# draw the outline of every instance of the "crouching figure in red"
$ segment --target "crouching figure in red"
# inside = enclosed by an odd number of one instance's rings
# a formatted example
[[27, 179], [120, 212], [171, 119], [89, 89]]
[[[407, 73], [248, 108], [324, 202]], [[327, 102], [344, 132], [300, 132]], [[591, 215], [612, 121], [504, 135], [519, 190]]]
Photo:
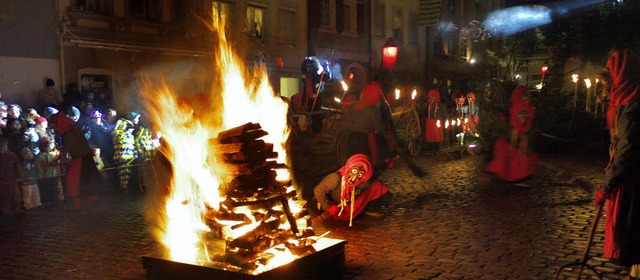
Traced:
[[497, 139], [493, 149], [493, 159], [485, 166], [485, 171], [494, 174], [496, 178], [502, 181], [514, 183], [524, 180], [534, 174], [537, 155], [529, 152], [528, 137], [528, 130], [531, 128], [535, 114], [533, 105], [529, 101], [526, 88], [520, 86], [512, 91], [511, 106], [509, 116], [509, 122], [512, 127], [510, 141], [504, 136]]
[[369, 181], [374, 172], [370, 159], [365, 154], [355, 154], [348, 159], [345, 165], [335, 172], [328, 174], [324, 178], [314, 189], [314, 197], [318, 204], [318, 209], [325, 212], [318, 217], [319, 221], [330, 217], [335, 220], [346, 221], [350, 221], [351, 227], [353, 218], [364, 212], [365, 214], [373, 216], [381, 216], [382, 214], [378, 212], [380, 206], [388, 201], [391, 197], [387, 186], [378, 180]]

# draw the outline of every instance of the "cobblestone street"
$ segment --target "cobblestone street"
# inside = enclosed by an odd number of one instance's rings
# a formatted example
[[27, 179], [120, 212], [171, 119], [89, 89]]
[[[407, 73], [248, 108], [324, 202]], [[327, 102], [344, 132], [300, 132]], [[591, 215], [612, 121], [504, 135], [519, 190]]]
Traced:
[[[383, 209], [385, 216], [381, 218], [363, 216], [356, 219], [352, 228], [341, 222], [325, 222], [314, 227], [318, 235], [330, 230], [329, 237], [347, 240], [344, 279], [553, 279], [558, 267], [582, 257], [594, 214], [593, 194], [600, 179], [601, 166], [582, 162], [571, 164], [572, 170], [555, 168], [568, 166], [566, 160], [543, 158], [537, 175], [528, 189], [492, 182], [479, 175], [480, 157], [467, 156], [456, 161], [440, 156], [420, 156], [414, 160], [428, 172], [422, 179], [414, 176], [404, 161], [382, 175], [381, 180], [388, 184], [393, 195], [392, 205]], [[147, 229], [143, 214], [144, 194], [120, 194], [101, 197], [94, 207], [68, 211], [64, 206], [55, 206], [0, 218], [0, 274], [2, 279], [146, 279], [146, 273], [141, 264], [141, 256], [151, 251], [156, 245]], [[627, 272], [601, 257], [604, 220], [601, 220], [589, 262], [607, 279], [621, 279]], [[575, 269], [562, 274], [571, 278], [577, 275]], [[314, 185], [318, 177], [300, 184], [308, 186]], [[591, 184], [576, 184], [576, 178]]]

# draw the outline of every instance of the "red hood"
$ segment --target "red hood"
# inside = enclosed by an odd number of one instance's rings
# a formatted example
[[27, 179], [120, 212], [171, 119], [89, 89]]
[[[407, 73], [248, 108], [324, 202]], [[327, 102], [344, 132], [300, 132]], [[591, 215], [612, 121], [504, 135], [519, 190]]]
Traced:
[[610, 102], [607, 114], [607, 123], [609, 128], [612, 123], [615, 106], [625, 105], [637, 98], [639, 90], [639, 64], [636, 58], [634, 57], [626, 50], [615, 51], [606, 63], [608, 69], [611, 77]]
[[71, 121], [66, 114], [60, 113], [55, 114], [57, 115], [52, 116], [53, 121], [55, 124], [54, 130], [57, 135], [63, 135], [73, 128]]
[[355, 154], [348, 159], [343, 167], [338, 170], [338, 172], [343, 178], [343, 180], [346, 180], [345, 175], [354, 167], [358, 165], [362, 165], [365, 172], [362, 178], [361, 178], [352, 185], [345, 182], [344, 192], [342, 193], [343, 199], [349, 196], [351, 192], [351, 190], [361, 183], [368, 181], [372, 177], [373, 173], [373, 168], [370, 161], [369, 157], [363, 154]]
[[364, 87], [361, 92], [360, 101], [356, 105], [356, 111], [360, 111], [363, 108], [367, 106], [377, 106], [381, 102], [383, 97], [383, 93], [380, 84], [376, 83], [377, 82], [372, 82]]
[[607, 64], [611, 77], [611, 102], [615, 105], [625, 105], [637, 97], [639, 88], [638, 80], [639, 66], [636, 59], [628, 53], [628, 49], [621, 51], [617, 51], [608, 59]]
[[521, 102], [522, 96], [522, 95], [526, 93], [528, 89], [526, 87], [520, 86], [518, 86], [514, 89], [513, 90], [510, 99], [510, 104], [513, 105]]
[[438, 91], [434, 89], [433, 89], [429, 91], [427, 95], [429, 102], [431, 102], [431, 99], [432, 97], [435, 98], [435, 103], [439, 103], [440, 101], [440, 95]]

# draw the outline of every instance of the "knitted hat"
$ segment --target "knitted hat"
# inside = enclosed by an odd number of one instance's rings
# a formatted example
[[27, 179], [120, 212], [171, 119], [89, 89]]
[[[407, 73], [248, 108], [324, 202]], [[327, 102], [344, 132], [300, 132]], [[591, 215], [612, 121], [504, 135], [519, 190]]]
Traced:
[[39, 124], [46, 122], [47, 122], [47, 119], [44, 117], [40, 117], [36, 118], [34, 122], [35, 122], [36, 125]]
[[80, 116], [80, 112], [79, 109], [74, 106], [73, 106], [67, 111], [67, 115], [70, 117], [75, 117]]
[[21, 112], [22, 112], [22, 108], [17, 104], [10, 104], [8, 107], [9, 110], [16, 108]]
[[45, 117], [48, 118], [53, 115], [57, 114], [59, 111], [59, 110], [53, 107], [47, 107], [44, 112]]
[[102, 113], [98, 110], [93, 110], [90, 115], [90, 118], [93, 119], [97, 119], [102, 118]]
[[134, 111], [133, 110], [130, 114], [130, 120], [134, 120], [142, 116], [138, 113]]

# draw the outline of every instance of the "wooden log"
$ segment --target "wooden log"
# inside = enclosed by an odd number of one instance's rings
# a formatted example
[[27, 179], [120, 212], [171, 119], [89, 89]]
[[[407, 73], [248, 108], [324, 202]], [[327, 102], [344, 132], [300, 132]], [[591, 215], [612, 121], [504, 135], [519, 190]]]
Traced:
[[299, 232], [296, 221], [291, 211], [288, 202], [288, 200], [283, 196], [280, 197], [280, 202], [281, 202], [287, 219], [294, 234], [298, 234]]
[[262, 128], [261, 127], [259, 123], [252, 123], [250, 122], [243, 125], [239, 126], [220, 132], [216, 138], [217, 138], [219, 142], [224, 144], [227, 143], [233, 143], [235, 139], [239, 139], [240, 136], [248, 131], [258, 129]]
[[225, 155], [226, 154], [233, 154], [241, 152], [241, 150], [245, 144], [243, 143], [235, 143], [221, 144], [216, 142], [218, 141], [213, 139], [209, 141], [209, 147], [215, 151], [216, 151], [216, 153]]
[[264, 136], [268, 135], [268, 132], [265, 131], [261, 129], [252, 129], [254, 130], [247, 131], [241, 135], [240, 134], [239, 138], [242, 142], [247, 143], [251, 141], [253, 141]]
[[280, 220], [274, 220], [267, 222], [263, 222], [259, 225], [253, 230], [228, 243], [228, 246], [232, 247], [241, 248], [249, 250], [254, 250], [254, 248], [260, 246], [264, 246], [266, 242], [272, 241], [264, 236], [276, 229], [280, 226]]
[[275, 183], [277, 175], [275, 171], [271, 170], [267, 170], [266, 172], [260, 173], [253, 173], [249, 175], [240, 175], [234, 178], [229, 184], [229, 188], [232, 190], [238, 188], [245, 188], [256, 189], [263, 187], [269, 186]]

